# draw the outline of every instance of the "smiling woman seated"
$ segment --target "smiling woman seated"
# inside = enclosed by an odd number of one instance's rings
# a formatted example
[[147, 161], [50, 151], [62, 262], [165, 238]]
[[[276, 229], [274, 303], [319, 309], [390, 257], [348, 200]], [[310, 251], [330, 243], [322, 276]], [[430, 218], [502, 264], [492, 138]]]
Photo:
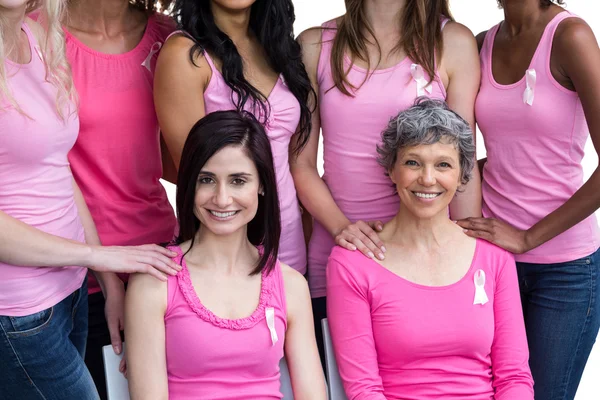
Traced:
[[176, 202], [180, 229], [176, 244], [172, 247], [183, 270], [165, 282], [136, 275], [130, 280], [126, 302], [126, 334], [129, 387], [132, 399], [169, 399], [173, 400], [200, 399], [281, 399], [279, 361], [285, 355], [289, 367], [295, 400], [325, 400], [326, 390], [314, 334], [308, 286], [302, 274], [277, 260], [280, 231], [280, 219], [276, 180], [269, 140], [262, 127], [251, 114], [232, 111], [221, 111], [207, 115], [194, 125], [184, 145], [178, 177]]
[[327, 268], [328, 317], [337, 361], [348, 398], [356, 400], [377, 400], [394, 399], [413, 400], [438, 399], [533, 400], [533, 384], [528, 364], [528, 352], [514, 259], [511, 254], [487, 242], [470, 238], [448, 216], [448, 205], [469, 180], [475, 157], [475, 145], [468, 124], [441, 101], [419, 98], [413, 106], [392, 119], [382, 135], [382, 142], [378, 149], [380, 163], [385, 167], [401, 201], [400, 211], [383, 229], [380, 235], [387, 250], [384, 260], [371, 259], [358, 252], [337, 247], [332, 251]]

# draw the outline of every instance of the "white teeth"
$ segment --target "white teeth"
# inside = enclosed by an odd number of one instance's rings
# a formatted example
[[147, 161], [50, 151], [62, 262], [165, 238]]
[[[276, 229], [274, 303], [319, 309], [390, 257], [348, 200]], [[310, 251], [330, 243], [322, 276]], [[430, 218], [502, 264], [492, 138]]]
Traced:
[[232, 216], [237, 212], [235, 211], [222, 213], [210, 210], [209, 210], [211, 214], [212, 214], [220, 218], [225, 218], [231, 216]]
[[431, 199], [436, 197], [439, 196], [439, 193], [426, 193], [414, 192], [414, 194], [418, 197], [427, 199]]

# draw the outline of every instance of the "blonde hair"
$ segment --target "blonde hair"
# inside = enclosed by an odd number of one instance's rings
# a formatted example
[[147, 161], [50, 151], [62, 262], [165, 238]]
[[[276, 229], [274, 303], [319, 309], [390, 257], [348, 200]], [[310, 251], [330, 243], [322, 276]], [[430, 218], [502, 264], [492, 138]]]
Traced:
[[[71, 70], [66, 58], [65, 43], [65, 38], [61, 23], [66, 4], [66, 0], [29, 0], [26, 7], [26, 15], [39, 9], [38, 23], [44, 28], [45, 40], [39, 45], [46, 72], [45, 77], [46, 81], [52, 84], [57, 88], [56, 107], [57, 114], [64, 120], [76, 109], [70, 105], [77, 100], [71, 74]], [[6, 57], [2, 32], [0, 29], [0, 99], [5, 99], [20, 112], [24, 113], [13, 96], [8, 85], [8, 79], [4, 61]], [[37, 56], [32, 53], [32, 57]]]

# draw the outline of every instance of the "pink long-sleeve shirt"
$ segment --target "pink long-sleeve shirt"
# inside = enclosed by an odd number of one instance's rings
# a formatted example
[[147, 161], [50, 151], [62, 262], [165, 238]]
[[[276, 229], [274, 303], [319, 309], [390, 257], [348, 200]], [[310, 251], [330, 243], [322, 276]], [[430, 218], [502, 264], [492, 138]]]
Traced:
[[[477, 241], [474, 257], [466, 275], [454, 284], [438, 287], [423, 286], [404, 279], [362, 254], [335, 247], [330, 256], [327, 268], [327, 295], [328, 317], [337, 362], [348, 400], [380, 400], [391, 399], [414, 400], [437, 399], [486, 400], [533, 400], [533, 382], [528, 364], [528, 352], [514, 259], [509, 253], [485, 241]], [[474, 278], [481, 270], [485, 275], [484, 289], [488, 299], [485, 304], [474, 304], [476, 288]]]

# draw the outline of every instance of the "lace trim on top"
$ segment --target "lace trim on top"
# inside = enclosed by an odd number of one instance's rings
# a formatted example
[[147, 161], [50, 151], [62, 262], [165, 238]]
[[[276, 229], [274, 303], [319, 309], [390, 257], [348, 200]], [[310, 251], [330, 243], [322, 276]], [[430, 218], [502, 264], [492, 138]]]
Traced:
[[192, 283], [190, 274], [184, 259], [181, 249], [177, 246], [172, 246], [173, 250], [179, 254], [179, 258], [182, 269], [177, 275], [178, 285], [186, 301], [190, 307], [201, 319], [218, 327], [235, 330], [240, 330], [252, 328], [254, 326], [265, 318], [265, 309], [269, 304], [273, 295], [275, 273], [267, 274], [265, 269], [261, 274], [261, 288], [258, 306], [250, 316], [243, 318], [234, 320], [218, 317], [201, 303]]

